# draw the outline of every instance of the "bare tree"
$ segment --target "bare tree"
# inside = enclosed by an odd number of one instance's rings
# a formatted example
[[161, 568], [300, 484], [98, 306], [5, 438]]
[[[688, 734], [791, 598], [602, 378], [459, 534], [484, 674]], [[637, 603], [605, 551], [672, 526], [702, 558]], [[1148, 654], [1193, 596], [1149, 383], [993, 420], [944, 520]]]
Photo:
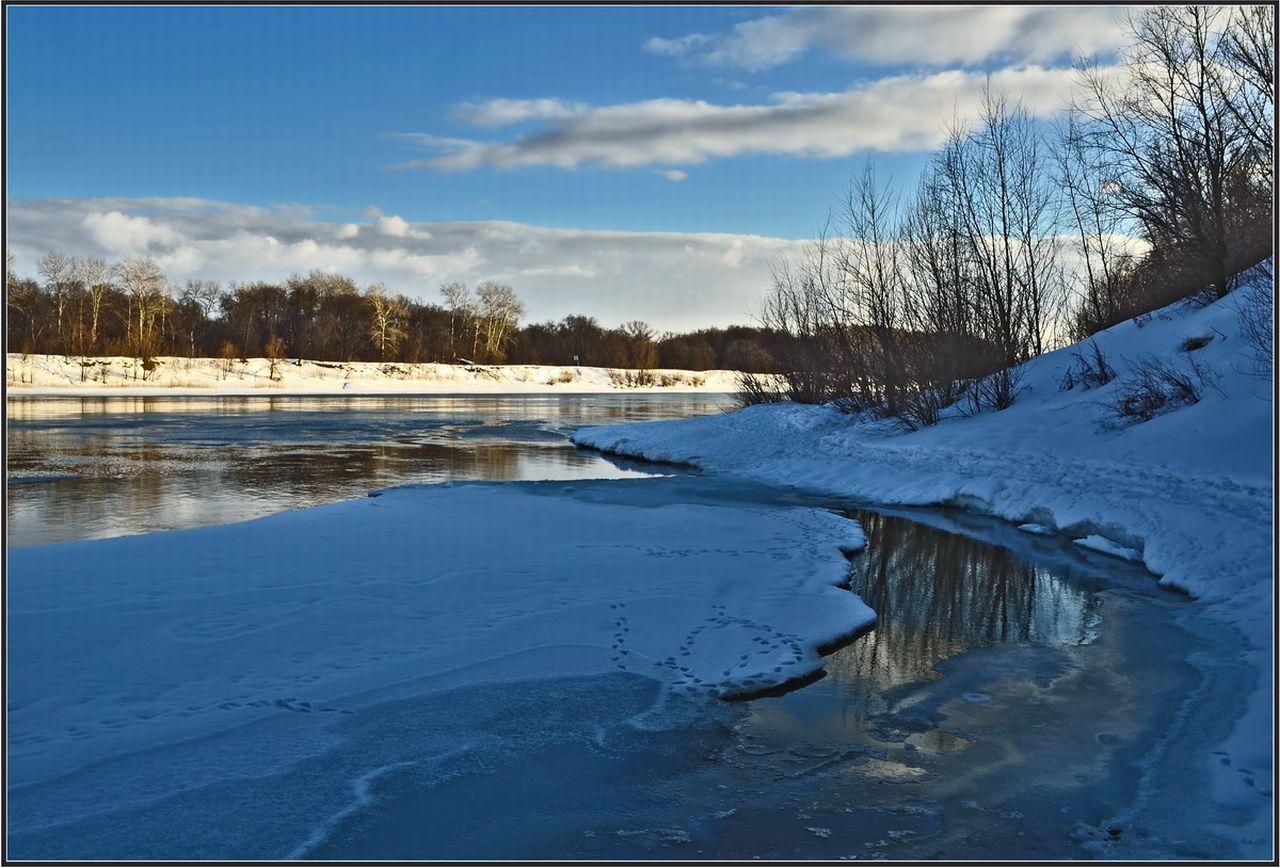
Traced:
[[1061, 128], [1060, 137], [1053, 152], [1056, 172], [1055, 179], [1061, 190], [1064, 208], [1064, 222], [1073, 233], [1076, 252], [1080, 267], [1075, 272], [1077, 294], [1079, 298], [1072, 338], [1083, 339], [1080, 324], [1088, 323], [1083, 330], [1090, 333], [1098, 328], [1111, 325], [1123, 318], [1122, 277], [1132, 258], [1128, 244], [1126, 214], [1112, 201], [1107, 166], [1099, 160], [1096, 151], [1089, 147], [1075, 112], [1069, 112]]
[[[129, 330], [125, 340], [134, 347], [136, 355], [143, 361], [144, 371], [151, 353], [155, 321], [169, 300], [165, 293], [167, 286], [163, 272], [154, 261], [138, 257], [128, 257], [115, 267], [115, 273], [129, 300], [130, 309], [126, 313], [126, 323]], [[131, 327], [135, 324], [133, 318], [136, 314], [136, 328]]]
[[220, 345], [218, 354], [222, 376], [221, 378], [225, 380], [232, 368], [233, 363], [238, 356], [238, 349], [231, 341], [223, 340]]
[[406, 306], [401, 298], [390, 295], [386, 286], [380, 283], [369, 287], [366, 291], [365, 296], [372, 306], [372, 319], [370, 325], [370, 334], [379, 351], [381, 361], [386, 361], [388, 351], [395, 353], [405, 336], [404, 321], [406, 313]]
[[1078, 109], [1088, 122], [1088, 141], [1110, 168], [1112, 196], [1129, 215], [1140, 222], [1149, 241], [1181, 256], [1197, 279], [1213, 286], [1219, 298], [1228, 292], [1233, 271], [1244, 265], [1257, 232], [1251, 200], [1259, 196], [1259, 173], [1271, 158], [1260, 159], [1257, 140], [1246, 120], [1269, 96], [1242, 103], [1233, 96], [1242, 93], [1236, 84], [1225, 84], [1224, 70], [1232, 68], [1233, 51], [1243, 55], [1235, 68], [1247, 70], [1254, 46], [1246, 31], [1236, 28], [1240, 44], [1235, 48], [1222, 19], [1232, 13], [1223, 7], [1191, 6], [1153, 6], [1129, 20], [1131, 43], [1123, 74], [1118, 80], [1098, 69], [1084, 70], [1085, 96]]
[[1274, 369], [1274, 352], [1276, 329], [1276, 312], [1274, 296], [1274, 259], [1266, 259], [1256, 267], [1249, 286], [1237, 303], [1240, 319], [1240, 333], [1247, 346], [1250, 358], [1248, 372], [1264, 380], [1270, 380]]
[[957, 194], [948, 184], [944, 163], [950, 158], [945, 148], [922, 173], [917, 193], [903, 217], [900, 241], [904, 266], [903, 325], [912, 335], [909, 352], [911, 388], [907, 409], [910, 424], [933, 425], [944, 410], [959, 398], [961, 382], [986, 372], [981, 354], [974, 351], [983, 347], [977, 335], [974, 264], [970, 254]]
[[104, 259], [88, 257], [74, 260], [73, 269], [75, 278], [81, 285], [86, 295], [90, 307], [89, 339], [88, 343], [90, 351], [96, 351], [98, 347], [99, 324], [104, 303], [112, 288], [112, 269]]
[[444, 299], [450, 315], [449, 322], [449, 347], [448, 354], [451, 361], [457, 359], [455, 342], [457, 337], [461, 332], [461, 328], [472, 316], [474, 301], [471, 291], [464, 283], [452, 282], [442, 286], [440, 292]]
[[188, 279], [182, 291], [182, 298], [197, 304], [205, 317], [213, 317], [217, 310], [221, 295], [221, 290], [219, 285], [216, 281], [199, 279]]
[[987, 91], [980, 110], [980, 127], [971, 133], [955, 128], [938, 159], [939, 178], [958, 214], [971, 287], [972, 313], [977, 335], [993, 354], [986, 366], [990, 373], [974, 381], [975, 408], [984, 405], [999, 409], [1009, 406], [1017, 395], [1020, 364], [1046, 348], [1061, 301], [1061, 279], [1055, 197], [1038, 130], [1026, 110], [1003, 95]]
[[264, 352], [269, 362], [269, 378], [273, 381], [280, 379], [278, 371], [279, 363], [284, 359], [286, 351], [285, 341], [278, 335], [274, 335], [265, 343]]
[[512, 288], [505, 284], [490, 281], [481, 284], [476, 292], [477, 335], [482, 333], [486, 359], [491, 362], [500, 361], [507, 345], [513, 335], [525, 310]]
[[[16, 260], [12, 251], [6, 251], [6, 336], [11, 346], [16, 344], [22, 347], [24, 352], [39, 352], [47, 323], [46, 306], [47, 298], [34, 281], [20, 279], [16, 273]], [[19, 331], [25, 332], [20, 344], [15, 336]], [[15, 321], [14, 312], [20, 314], [21, 325]]]
[[1249, 5], [1234, 8], [1229, 26], [1223, 36], [1221, 73], [1217, 80], [1224, 100], [1235, 119], [1239, 130], [1250, 137], [1257, 154], [1257, 163], [1264, 185], [1270, 186], [1273, 174], [1274, 131], [1275, 55], [1273, 9], [1265, 5]]
[[196, 327], [199, 322], [206, 322], [214, 316], [219, 306], [221, 292], [218, 283], [212, 280], [188, 279], [179, 295], [179, 302], [189, 313], [195, 312], [186, 318], [188, 327], [188, 348], [189, 356], [194, 358], [196, 354]]
[[655, 332], [649, 324], [640, 320], [633, 320], [622, 324], [620, 328], [628, 343], [627, 360], [630, 368], [642, 371], [657, 367], [658, 351], [655, 341]]
[[898, 204], [897, 192], [878, 183], [868, 162], [862, 173], [850, 185], [844, 198], [841, 216], [844, 235], [837, 248], [839, 276], [830, 304], [844, 309], [835, 311], [835, 320], [851, 339], [865, 341], [872, 385], [889, 414], [897, 415], [905, 386], [905, 371], [899, 337], [902, 326], [903, 273], [895, 221]]
[[43, 278], [53, 298], [55, 319], [54, 326], [54, 335], [58, 343], [59, 351], [65, 351], [66, 345], [63, 320], [71, 283], [73, 279], [73, 260], [62, 253], [51, 251], [41, 256], [37, 263], [37, 271]]
[[850, 412], [873, 402], [871, 377], [859, 358], [853, 324], [846, 321], [851, 306], [845, 303], [838, 264], [840, 257], [828, 222], [814, 239], [806, 245], [796, 260], [782, 259], [772, 265], [773, 287], [764, 302], [759, 319], [762, 325], [787, 336], [786, 341], [777, 348], [780, 372], [790, 399], [803, 403], [835, 402]]

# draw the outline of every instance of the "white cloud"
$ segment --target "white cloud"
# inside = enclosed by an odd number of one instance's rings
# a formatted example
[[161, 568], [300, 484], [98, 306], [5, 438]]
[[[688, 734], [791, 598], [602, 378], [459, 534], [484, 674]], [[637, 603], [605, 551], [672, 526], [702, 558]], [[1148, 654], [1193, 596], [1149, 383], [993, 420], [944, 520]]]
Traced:
[[143, 254], [152, 247], [173, 242], [176, 237], [168, 227], [152, 223], [147, 217], [131, 216], [114, 210], [103, 213], [91, 213], [84, 217], [83, 226], [94, 239], [104, 246], [109, 246], [124, 255]]
[[678, 183], [686, 180], [688, 176], [686, 172], [679, 170], [672, 169], [670, 170], [663, 170], [659, 172], [660, 175], [670, 181]]
[[1076, 77], [1073, 69], [1031, 66], [1001, 69], [991, 73], [961, 70], [884, 77], [837, 93], [776, 93], [767, 103], [720, 105], [700, 100], [659, 99], [597, 107], [556, 122], [539, 131], [498, 142], [460, 141], [446, 147], [438, 137], [421, 137], [434, 150], [444, 152], [404, 164], [399, 168], [430, 167], [447, 170], [468, 170], [487, 165], [506, 169], [544, 164], [569, 169], [584, 165], [624, 168], [665, 164], [698, 164], [710, 159], [757, 153], [831, 159], [867, 151], [886, 152], [925, 151], [942, 143], [946, 122], [973, 114], [987, 85], [1021, 100], [1032, 114], [1043, 117], [1057, 113], [1065, 105]]
[[678, 57], [689, 53], [711, 41], [712, 37], [702, 34], [695, 33], [671, 39], [659, 37], [652, 37], [644, 43], [645, 50], [655, 54]]
[[802, 7], [741, 22], [726, 32], [717, 34], [692, 33], [672, 38], [652, 37], [643, 44], [651, 54], [687, 58], [710, 65], [758, 71], [791, 62], [815, 47], [843, 57], [889, 65], [925, 65], [976, 64], [993, 58], [1014, 63], [1043, 63], [1081, 54], [1089, 55], [1114, 51], [1122, 38], [1123, 6], [1039, 6], [1027, 4], [999, 6], [888, 6]]
[[484, 102], [463, 103], [455, 107], [454, 114], [460, 120], [466, 123], [479, 126], [501, 126], [533, 119], [555, 119], [571, 117], [586, 110], [586, 106], [581, 103], [573, 103], [551, 98], [534, 99], [495, 99]]
[[[145, 253], [160, 263], [172, 281], [203, 277], [227, 283], [234, 280], [282, 280], [292, 273], [317, 269], [347, 274], [364, 284], [381, 281], [406, 295], [436, 301], [440, 284], [457, 279], [473, 284], [490, 278], [510, 282], [526, 302], [533, 320], [557, 319], [569, 313], [586, 313], [610, 324], [644, 318], [660, 329], [682, 329], [750, 320], [769, 283], [769, 263], [781, 254], [798, 251], [801, 242], [769, 237], [715, 233], [628, 232], [550, 228], [503, 221], [418, 223], [398, 218], [403, 227], [378, 209], [367, 210], [364, 224], [324, 220], [302, 207], [265, 208], [195, 199], [110, 199], [12, 199], [8, 209], [7, 243], [16, 256], [18, 274], [34, 274], [36, 258], [47, 249], [114, 259], [126, 254]], [[405, 234], [387, 234], [379, 225], [403, 229]]]
[[[381, 234], [396, 238], [429, 238], [430, 234], [425, 230], [414, 227], [398, 215], [381, 216], [379, 211], [379, 216], [375, 219], [374, 228]], [[354, 237], [358, 233], [345, 234], [353, 224], [345, 224], [339, 230], [339, 237]]]
[[377, 219], [376, 224], [377, 229], [383, 234], [395, 237], [405, 237], [409, 235], [410, 229], [409, 224], [398, 216], [393, 215], [388, 217], [381, 217]]

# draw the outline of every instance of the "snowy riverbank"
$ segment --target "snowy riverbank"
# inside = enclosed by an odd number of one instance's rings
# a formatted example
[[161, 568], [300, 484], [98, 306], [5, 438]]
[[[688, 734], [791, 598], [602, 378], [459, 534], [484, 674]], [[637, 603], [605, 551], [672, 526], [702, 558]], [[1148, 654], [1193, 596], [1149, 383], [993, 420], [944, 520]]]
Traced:
[[[1125, 322], [1095, 337], [1118, 377], [1097, 388], [1063, 387], [1078, 347], [1043, 356], [1025, 366], [1024, 392], [1012, 409], [968, 418], [955, 416], [930, 429], [905, 434], [887, 422], [842, 415], [829, 408], [788, 405], [759, 406], [723, 416], [581, 429], [573, 438], [580, 444], [631, 457], [690, 464], [721, 474], [880, 504], [962, 506], [1026, 525], [1028, 532], [1063, 534], [1084, 547], [1138, 557], [1165, 585], [1197, 596], [1205, 613], [1232, 626], [1243, 636], [1241, 656], [1256, 672], [1256, 686], [1248, 697], [1222, 697], [1223, 711], [1247, 700], [1232, 734], [1196, 772], [1212, 783], [1206, 795], [1240, 818], [1230, 829], [1216, 830], [1239, 841], [1247, 852], [1269, 853], [1272, 839], [1271, 663], [1272, 659], [1272, 406], [1270, 377], [1259, 377], [1239, 326], [1236, 296], [1205, 307], [1173, 306], [1140, 323]], [[1107, 406], [1146, 358], [1184, 369], [1194, 360], [1210, 376], [1198, 403], [1121, 428]]]
[[593, 367], [525, 365], [463, 365], [279, 360], [274, 367], [267, 358], [230, 360], [157, 356], [150, 371], [144, 371], [140, 359], [128, 357], [85, 357], [10, 353], [7, 357], [7, 387], [13, 395], [142, 394], [390, 394], [662, 392], [703, 392], [724, 393], [737, 391], [737, 372], [666, 370], [639, 371]]

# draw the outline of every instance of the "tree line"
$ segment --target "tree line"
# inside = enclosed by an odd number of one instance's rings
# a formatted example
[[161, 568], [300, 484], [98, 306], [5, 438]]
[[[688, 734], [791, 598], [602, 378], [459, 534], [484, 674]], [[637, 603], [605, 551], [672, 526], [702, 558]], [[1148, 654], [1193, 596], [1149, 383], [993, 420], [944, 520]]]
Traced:
[[758, 377], [744, 380], [745, 399], [832, 402], [850, 411], [871, 410], [919, 427], [935, 423], [946, 408], [958, 405], [967, 412], [1009, 407], [1018, 395], [1020, 365], [1040, 353], [1191, 295], [1220, 299], [1233, 289], [1233, 275], [1272, 254], [1274, 44], [1271, 11], [1266, 7], [1150, 7], [1128, 20], [1128, 45], [1119, 69], [1080, 64], [1078, 96], [1056, 127], [1037, 122], [1018, 102], [988, 89], [975, 124], [953, 123], [913, 189], [903, 191], [880, 181], [869, 165], [851, 184], [825, 229], [799, 257], [777, 263], [762, 319], [765, 326], [788, 337], [773, 353], [785, 386], [780, 393]]
[[662, 334], [638, 319], [610, 329], [589, 316], [569, 315], [557, 322], [520, 324], [526, 310], [511, 285], [489, 281], [472, 288], [457, 282], [442, 285], [438, 304], [411, 299], [380, 284], [361, 287], [349, 277], [318, 271], [277, 282], [234, 283], [224, 288], [211, 281], [193, 279], [180, 286], [170, 281], [156, 262], [132, 256], [115, 263], [49, 252], [38, 260], [36, 277], [17, 277], [11, 256], [6, 261], [8, 346], [11, 351], [89, 356], [114, 355], [149, 359], [155, 356], [301, 358], [325, 361], [373, 361], [581, 365], [642, 369], [650, 368], [772, 370], [772, 349], [783, 338], [766, 329], [741, 326]]

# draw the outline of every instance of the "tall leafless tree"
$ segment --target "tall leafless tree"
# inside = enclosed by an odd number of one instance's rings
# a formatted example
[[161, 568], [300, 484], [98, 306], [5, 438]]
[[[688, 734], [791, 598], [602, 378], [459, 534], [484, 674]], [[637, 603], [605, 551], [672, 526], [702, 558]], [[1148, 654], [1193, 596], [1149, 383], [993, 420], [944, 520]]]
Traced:
[[55, 315], [54, 332], [60, 352], [66, 352], [66, 344], [64, 326], [64, 317], [73, 278], [73, 259], [59, 252], [50, 251], [42, 255], [37, 263], [37, 271], [44, 279], [53, 299]]
[[154, 261], [139, 257], [127, 257], [116, 266], [115, 273], [121, 287], [129, 297], [130, 307], [126, 312], [128, 327], [126, 342], [134, 348], [134, 353], [145, 363], [152, 351], [155, 321], [169, 300], [165, 293], [167, 286], [164, 274]]
[[449, 314], [449, 347], [448, 351], [450, 362], [457, 358], [456, 339], [461, 332], [462, 326], [470, 319], [474, 301], [471, 291], [463, 282], [452, 282], [444, 285], [440, 288], [440, 294], [444, 298]]
[[477, 287], [475, 308], [477, 320], [477, 334], [482, 337], [486, 360], [491, 363], [501, 361], [506, 347], [513, 335], [525, 310], [511, 286], [489, 280]]
[[382, 284], [375, 284], [367, 289], [365, 296], [372, 306], [371, 336], [378, 348], [380, 361], [386, 361], [388, 352], [395, 353], [405, 336], [404, 322], [406, 307], [402, 299], [390, 294], [386, 286]]
[[88, 349], [92, 352], [97, 352], [99, 328], [104, 302], [112, 288], [112, 269], [105, 260], [93, 256], [74, 260], [73, 270], [76, 280], [84, 291], [89, 307], [89, 328]]
[[[1142, 226], [1148, 242], [1180, 257], [1194, 279], [1213, 286], [1218, 298], [1228, 293], [1233, 272], [1244, 265], [1257, 232], [1249, 200], [1258, 196], [1262, 172], [1269, 179], [1270, 150], [1263, 157], [1251, 117], [1271, 99], [1269, 86], [1262, 97], [1249, 74], [1227, 83], [1230, 68], [1249, 72], [1255, 38], [1231, 24], [1232, 11], [1223, 6], [1150, 6], [1129, 20], [1131, 42], [1122, 74], [1117, 77], [1098, 67], [1084, 70], [1085, 95], [1078, 105], [1089, 144], [1110, 169], [1113, 199]], [[1265, 85], [1265, 70], [1257, 78]]]

